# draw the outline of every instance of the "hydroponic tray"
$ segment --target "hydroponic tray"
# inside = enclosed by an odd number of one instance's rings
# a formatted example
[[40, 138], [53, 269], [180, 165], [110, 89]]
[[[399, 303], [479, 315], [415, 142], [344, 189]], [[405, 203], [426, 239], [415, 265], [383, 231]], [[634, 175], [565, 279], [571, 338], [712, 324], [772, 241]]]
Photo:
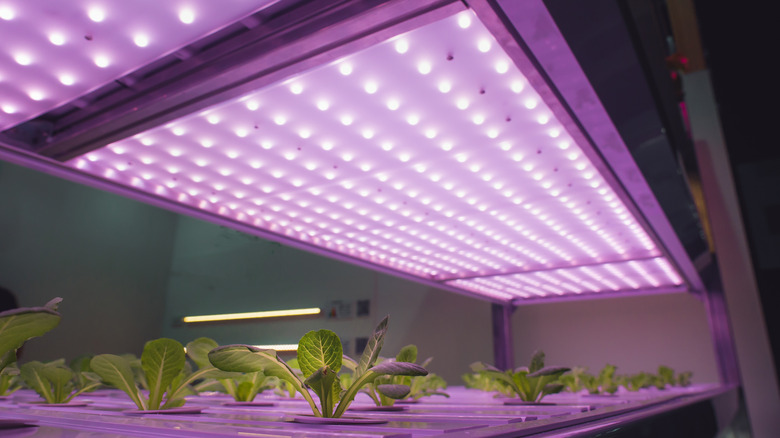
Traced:
[[[224, 406], [222, 397], [189, 397], [186, 406], [201, 409], [201, 414], [158, 415], [154, 414], [128, 416], [122, 412], [134, 407], [123, 394], [111, 391], [85, 395], [78, 398], [78, 402], [88, 402], [86, 406], [41, 407], [30, 403], [36, 396], [28, 391], [20, 391], [9, 399], [0, 401], [0, 420], [9, 423], [13, 419], [27, 426], [4, 430], [4, 435], [37, 437], [69, 436], [75, 432], [88, 432], [91, 437], [125, 436], [172, 437], [219, 437], [245, 435], [256, 435], [285, 437], [302, 435], [318, 437], [419, 437], [440, 435], [457, 436], [525, 436], [583, 424], [667, 405], [682, 405], [715, 396], [727, 390], [716, 386], [699, 385], [691, 388], [675, 388], [663, 390], [643, 390], [635, 393], [623, 392], [611, 397], [598, 397], [576, 394], [559, 394], [547, 397], [545, 405], [504, 405], [504, 399], [481, 391], [458, 387], [448, 389], [451, 397], [424, 399], [402, 411], [386, 412], [359, 411], [350, 413], [350, 417], [364, 418], [369, 423], [382, 420], [380, 424], [308, 424], [297, 422], [293, 419], [310, 413], [306, 404], [301, 398], [293, 399], [262, 397], [262, 401], [275, 401], [274, 406]], [[357, 406], [369, 406], [364, 400], [358, 400]]]

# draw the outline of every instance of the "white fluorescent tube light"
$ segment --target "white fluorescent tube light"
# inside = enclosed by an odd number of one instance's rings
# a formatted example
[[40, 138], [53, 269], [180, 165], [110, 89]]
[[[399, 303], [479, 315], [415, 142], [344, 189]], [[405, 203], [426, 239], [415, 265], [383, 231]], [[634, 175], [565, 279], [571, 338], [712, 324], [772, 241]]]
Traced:
[[190, 316], [183, 317], [183, 322], [188, 323], [211, 322], [253, 319], [284, 317], [296, 316], [317, 315], [321, 313], [321, 308], [304, 308], [300, 309], [290, 309], [284, 310], [266, 311], [239, 313]]
[[295, 352], [298, 348], [298, 344], [272, 344], [268, 345], [254, 345], [254, 347], [262, 349], [269, 349], [274, 350], [278, 352]]

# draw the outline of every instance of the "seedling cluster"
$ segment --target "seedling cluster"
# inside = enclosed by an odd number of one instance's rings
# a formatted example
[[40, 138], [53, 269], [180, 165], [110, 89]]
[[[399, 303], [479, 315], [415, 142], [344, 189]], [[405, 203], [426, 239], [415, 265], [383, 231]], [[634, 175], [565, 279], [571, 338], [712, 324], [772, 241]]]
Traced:
[[671, 387], [685, 387], [691, 384], [692, 371], [677, 373], [668, 366], [659, 366], [657, 374], [644, 372], [628, 375], [616, 375], [617, 366], [609, 364], [605, 365], [596, 375], [588, 373], [586, 368], [544, 367], [544, 353], [538, 350], [532, 358], [530, 366], [516, 369], [503, 371], [481, 361], [471, 365], [473, 373], [462, 375], [466, 387], [495, 392], [509, 397], [516, 396], [526, 402], [539, 403], [545, 395], [557, 393], [565, 390], [572, 393], [586, 392], [591, 395], [614, 395], [622, 387], [627, 391], [633, 392], [652, 387], [661, 390]]

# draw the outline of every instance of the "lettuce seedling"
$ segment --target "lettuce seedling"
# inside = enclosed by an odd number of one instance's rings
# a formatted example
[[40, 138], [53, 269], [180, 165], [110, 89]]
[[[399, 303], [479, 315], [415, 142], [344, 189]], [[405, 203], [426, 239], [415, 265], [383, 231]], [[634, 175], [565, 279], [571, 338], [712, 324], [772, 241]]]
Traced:
[[82, 393], [93, 390], [101, 385], [99, 377], [92, 373], [87, 372], [81, 373], [83, 379], [77, 379], [77, 374], [70, 368], [64, 364], [64, 360], [60, 359], [49, 363], [44, 363], [37, 361], [33, 361], [23, 364], [20, 369], [20, 374], [26, 385], [37, 393], [49, 404], [62, 404], [70, 402], [73, 398]]
[[495, 392], [507, 396], [512, 396], [514, 393], [508, 384], [494, 378], [485, 371], [483, 370], [465, 374], [460, 377], [464, 382], [466, 388], [478, 389], [487, 392]]
[[57, 310], [62, 299], [58, 297], [53, 299], [42, 307], [19, 308], [0, 312], [0, 372], [8, 366], [16, 362], [16, 350], [22, 346], [29, 339], [40, 336], [51, 330], [59, 324], [61, 317]]
[[[214, 366], [224, 371], [239, 372], [255, 372], [260, 371], [288, 382], [300, 393], [308, 403], [314, 415], [318, 417], [335, 418], [341, 417], [362, 387], [385, 375], [424, 375], [428, 372], [417, 364], [398, 362], [388, 362], [376, 364], [387, 327], [387, 316], [377, 327], [355, 368], [354, 381], [346, 390], [342, 390], [338, 373], [342, 369], [343, 357], [343, 347], [337, 335], [329, 330], [310, 331], [299, 340], [298, 360], [304, 381], [285, 362], [280, 359], [274, 350], [265, 350], [247, 345], [231, 345], [217, 348], [209, 353], [209, 359]], [[306, 388], [311, 388], [319, 398], [320, 406], [317, 406]]]
[[581, 367], [574, 367], [569, 374], [561, 376], [559, 380], [561, 384], [563, 384], [568, 392], [577, 393], [586, 388], [585, 387], [584, 380], [588, 380], [588, 377], [592, 378], [592, 376], [588, 375], [585, 368]]
[[662, 365], [660, 365], [658, 369], [657, 378], [657, 382], [656, 386], [661, 385], [665, 388], [667, 385], [672, 386], [676, 383], [675, 374], [674, 370], [672, 368]]
[[693, 372], [691, 371], [686, 371], [678, 374], [677, 377], [675, 384], [678, 386], [682, 387], [686, 387], [691, 385], [691, 380]]
[[199, 385], [196, 390], [213, 381], [217, 381], [227, 393], [233, 397], [236, 402], [251, 402], [263, 390], [272, 388], [278, 380], [274, 377], [264, 375], [261, 371], [250, 373], [232, 373], [219, 370], [212, 365], [208, 358], [208, 352], [219, 346], [217, 342], [209, 338], [201, 337], [187, 344], [186, 348], [187, 354], [196, 365], [198, 369], [208, 375], [209, 379]]
[[[446, 388], [447, 384], [442, 378], [432, 373], [422, 376], [389, 376], [377, 378], [374, 382], [367, 385], [363, 389], [372, 399], [377, 406], [393, 406], [395, 401], [404, 398], [418, 399], [426, 396], [439, 395], [449, 398], [448, 394], [437, 390]], [[395, 362], [416, 363], [418, 350], [415, 345], [410, 344], [402, 348], [395, 358]], [[426, 369], [433, 358], [428, 358], [421, 366]], [[380, 360], [380, 363], [388, 359]]]
[[[141, 382], [137, 383], [133, 370], [132, 357], [109, 354], [96, 355], [90, 362], [91, 367], [104, 383], [119, 389], [126, 393], [140, 410], [148, 410], [169, 409], [185, 405], [184, 396], [191, 394], [190, 385], [197, 380], [209, 377], [213, 370], [200, 370], [194, 373], [185, 373], [186, 365], [184, 347], [176, 340], [164, 338], [146, 342], [141, 356], [140, 363], [142, 374]], [[144, 387], [148, 392], [148, 398], [143, 394], [139, 386]]]
[[544, 355], [543, 351], [537, 351], [533, 356], [529, 367], [523, 367], [512, 370], [502, 371], [488, 364], [477, 362], [471, 365], [472, 370], [478, 372], [484, 371], [490, 376], [507, 385], [522, 401], [533, 403], [539, 403], [544, 396], [562, 391], [564, 386], [557, 381], [562, 375], [571, 369], [566, 367], [544, 367]]
[[634, 392], [641, 390], [639, 389], [647, 388], [653, 385], [653, 380], [654, 380], [652, 375], [644, 372], [640, 372], [633, 375], [626, 376], [624, 384], [627, 390]]
[[20, 380], [20, 372], [14, 363], [5, 367], [0, 373], [0, 396], [6, 396], [10, 395], [22, 387]]

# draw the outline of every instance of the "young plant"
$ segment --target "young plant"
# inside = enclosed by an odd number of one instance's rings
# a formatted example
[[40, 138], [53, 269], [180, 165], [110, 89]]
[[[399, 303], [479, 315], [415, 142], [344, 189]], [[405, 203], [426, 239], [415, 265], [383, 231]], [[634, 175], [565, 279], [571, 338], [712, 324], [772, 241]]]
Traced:
[[674, 369], [663, 365], [659, 365], [656, 381], [656, 386], [660, 389], [664, 389], [667, 385], [674, 386], [676, 382]]
[[61, 317], [57, 310], [62, 298], [54, 298], [42, 307], [20, 308], [0, 312], [0, 372], [8, 366], [16, 362], [16, 350], [31, 338], [41, 336], [55, 327], [59, 324]]
[[460, 377], [464, 382], [466, 388], [478, 389], [487, 392], [496, 392], [505, 396], [512, 396], [514, 393], [508, 384], [494, 378], [485, 370], [481, 370], [470, 373], [464, 374]]
[[[438, 395], [449, 397], [449, 395], [437, 390], [446, 388], [446, 382], [440, 377], [432, 373], [422, 376], [390, 376], [377, 378], [374, 382], [365, 386], [363, 391], [367, 393], [378, 406], [393, 406], [395, 401], [404, 398], [418, 399], [427, 396]], [[407, 345], [401, 349], [395, 359], [396, 362], [416, 363], [418, 351], [416, 345]], [[428, 358], [421, 366], [426, 369], [432, 358]]]
[[591, 376], [586, 374], [586, 369], [582, 367], [574, 367], [569, 374], [561, 376], [559, 380], [561, 384], [563, 384], [568, 392], [577, 393], [584, 389], [585, 389], [584, 380]]
[[[184, 348], [181, 343], [172, 339], [162, 338], [145, 343], [140, 362], [142, 373], [141, 382], [136, 382], [133, 370], [132, 357], [109, 354], [96, 355], [90, 362], [91, 367], [104, 383], [119, 389], [126, 393], [140, 410], [150, 410], [169, 409], [179, 407], [185, 404], [184, 396], [191, 394], [190, 385], [197, 380], [210, 377], [213, 370], [209, 369], [187, 374], [186, 369]], [[148, 398], [143, 394], [139, 386], [143, 387], [148, 390]]]
[[19, 376], [20, 372], [18, 368], [13, 364], [4, 368], [0, 373], [0, 396], [9, 396], [22, 387]]
[[690, 385], [693, 372], [689, 371], [678, 373], [675, 384], [678, 386], [682, 387], [686, 387]]
[[49, 404], [62, 404], [70, 402], [73, 398], [82, 393], [93, 390], [101, 385], [99, 378], [92, 373], [87, 372], [81, 373], [81, 379], [77, 379], [77, 374], [70, 368], [64, 364], [64, 360], [60, 359], [49, 363], [34, 361], [23, 364], [20, 369], [20, 374], [26, 385], [37, 393]]
[[[342, 367], [343, 359], [343, 348], [340, 340], [336, 334], [328, 330], [310, 331], [299, 340], [298, 360], [304, 381], [283, 361], [278, 356], [274, 350], [264, 350], [246, 345], [231, 345], [217, 348], [209, 353], [209, 359], [214, 366], [224, 371], [239, 372], [255, 372], [260, 371], [288, 382], [300, 393], [308, 403], [314, 415], [318, 417], [333, 418], [341, 417], [362, 387], [385, 375], [426, 375], [428, 371], [416, 364], [400, 362], [388, 362], [376, 364], [387, 328], [387, 317], [380, 322], [356, 366], [353, 383], [343, 392], [338, 374]], [[320, 406], [318, 407], [306, 388], [311, 388], [319, 398]]]
[[653, 383], [653, 375], [643, 372], [638, 373], [633, 375], [626, 376], [624, 384], [627, 390], [634, 392], [638, 391], [641, 389], [650, 387]]
[[537, 351], [533, 356], [529, 367], [523, 367], [512, 370], [502, 371], [492, 366], [481, 362], [477, 362], [471, 365], [472, 370], [479, 372], [483, 371], [506, 385], [523, 401], [531, 403], [539, 403], [547, 395], [561, 392], [564, 386], [557, 381], [562, 375], [571, 369], [566, 367], [544, 367], [544, 355], [543, 351]]
[[201, 337], [187, 344], [186, 348], [187, 354], [196, 365], [200, 371], [206, 371], [210, 378], [196, 387], [196, 392], [210, 382], [217, 381], [227, 393], [233, 397], [236, 402], [252, 402], [259, 393], [266, 389], [272, 388], [277, 379], [273, 377], [264, 375], [261, 371], [250, 373], [230, 373], [216, 369], [210, 362], [208, 358], [208, 352], [219, 346], [217, 342], [209, 338]]

